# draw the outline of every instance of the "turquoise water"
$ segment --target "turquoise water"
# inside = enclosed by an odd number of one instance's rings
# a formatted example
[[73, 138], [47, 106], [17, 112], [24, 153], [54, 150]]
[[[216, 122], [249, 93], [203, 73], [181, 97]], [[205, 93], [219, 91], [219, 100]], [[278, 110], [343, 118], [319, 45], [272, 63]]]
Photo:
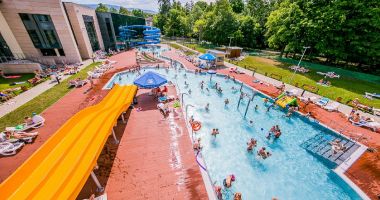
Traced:
[[[285, 113], [278, 108], [271, 109], [267, 114], [262, 95], [257, 95], [251, 103], [246, 118], [243, 117], [248, 103], [247, 97], [237, 108], [240, 93], [232, 91], [231, 87], [240, 88], [240, 84], [215, 75], [210, 79], [210, 75], [197, 75], [180, 70], [146, 69], [146, 71], [155, 71], [165, 76], [179, 86], [181, 92], [191, 91], [191, 95], [184, 95], [184, 104], [191, 104], [195, 107], [188, 107], [188, 116], [193, 115], [196, 120], [202, 122], [202, 128], [194, 137], [201, 138], [202, 152], [209, 173], [213, 183], [222, 186], [223, 179], [230, 174], [235, 174], [236, 180], [231, 188], [223, 191], [224, 199], [232, 199], [233, 192], [241, 192], [244, 199], [271, 199], [275, 197], [282, 200], [295, 199], [361, 199], [358, 195], [339, 177], [332, 171], [331, 166], [303, 149], [300, 145], [306, 140], [322, 132], [326, 134], [335, 135], [335, 134], [298, 116], [287, 119], [283, 117]], [[255, 152], [264, 145], [273, 155], [265, 160], [259, 158], [254, 154], [246, 152], [246, 143], [251, 138], [255, 138], [258, 142]], [[138, 73], [122, 73], [113, 79], [108, 86], [112, 86], [113, 82], [124, 84], [132, 84]], [[265, 137], [268, 131], [273, 125], [279, 125], [282, 131], [281, 139], [268, 141]], [[223, 94], [219, 94], [211, 87], [216, 81], [223, 88]], [[218, 128], [220, 133], [215, 139], [210, 133], [213, 128]], [[200, 83], [203, 79], [210, 91], [200, 90]], [[253, 93], [251, 89], [243, 86], [243, 91], [249, 94]], [[207, 103], [210, 103], [210, 111], [206, 112], [204, 108]], [[224, 101], [227, 97], [230, 102], [225, 108]], [[254, 110], [254, 105], [258, 105], [258, 111]], [[253, 125], [248, 124], [249, 120], [253, 120]], [[184, 84], [185, 80], [189, 85], [188, 87]]]

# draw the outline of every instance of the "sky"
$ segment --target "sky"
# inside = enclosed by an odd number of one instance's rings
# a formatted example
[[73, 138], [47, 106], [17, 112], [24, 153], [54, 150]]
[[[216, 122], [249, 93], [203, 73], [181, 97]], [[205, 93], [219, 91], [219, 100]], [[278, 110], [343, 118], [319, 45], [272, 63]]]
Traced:
[[[158, 11], [158, 5], [157, 0], [66, 0], [64, 1], [76, 2], [74, 3], [85, 4], [96, 4], [101, 3], [115, 5], [119, 5], [128, 8], [134, 8], [145, 9], [149, 10]], [[190, 2], [190, 0], [180, 0], [183, 4], [187, 2]], [[214, 1], [215, 0], [202, 0], [208, 2]], [[199, 0], [193, 0], [195, 2]]]

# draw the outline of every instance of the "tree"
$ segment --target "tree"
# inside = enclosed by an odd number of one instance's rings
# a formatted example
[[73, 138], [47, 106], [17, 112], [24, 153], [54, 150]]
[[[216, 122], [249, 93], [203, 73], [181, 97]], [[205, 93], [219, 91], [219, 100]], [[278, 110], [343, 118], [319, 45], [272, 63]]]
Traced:
[[128, 15], [130, 15], [130, 12], [128, 11], [129, 10], [123, 7], [120, 7], [119, 12], [119, 14]]
[[139, 9], [136, 9], [132, 10], [132, 12], [133, 16], [140, 17], [144, 18], [144, 12], [141, 10]]
[[96, 7], [96, 12], [108, 12], [108, 6], [107, 8], [104, 4], [100, 3], [99, 2], [97, 9]]
[[113, 7], [112, 6], [109, 10], [109, 12], [114, 13], [118, 13], [117, 9]]
[[229, 0], [230, 3], [232, 8], [235, 13], [241, 13], [244, 9], [244, 4], [243, 0]]
[[206, 21], [203, 19], [199, 19], [196, 21], [195, 22], [193, 29], [194, 32], [197, 36], [198, 34], [198, 38], [200, 42], [202, 38], [202, 34], [204, 29], [206, 25]]

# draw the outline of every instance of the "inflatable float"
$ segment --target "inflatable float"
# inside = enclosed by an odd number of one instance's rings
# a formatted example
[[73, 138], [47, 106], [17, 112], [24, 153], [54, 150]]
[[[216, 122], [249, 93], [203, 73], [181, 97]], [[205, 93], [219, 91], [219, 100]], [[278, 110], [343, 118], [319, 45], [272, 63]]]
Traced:
[[282, 94], [278, 96], [275, 100], [275, 103], [279, 105], [280, 107], [285, 108], [289, 106], [296, 106], [298, 105], [297, 100], [297, 98], [286, 95], [286, 93], [282, 93]]
[[198, 121], [194, 121], [191, 125], [193, 131], [196, 131], [200, 130], [201, 126], [201, 123]]

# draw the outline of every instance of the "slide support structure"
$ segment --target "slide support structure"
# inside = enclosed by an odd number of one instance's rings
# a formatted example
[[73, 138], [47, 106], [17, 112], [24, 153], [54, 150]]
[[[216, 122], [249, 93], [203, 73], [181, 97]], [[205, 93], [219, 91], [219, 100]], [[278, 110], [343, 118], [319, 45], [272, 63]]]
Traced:
[[92, 170], [91, 174], [90, 174], [97, 187], [97, 192], [103, 192], [104, 190], [104, 188], [100, 183], [94, 172]]
[[112, 130], [112, 135], [115, 141], [114, 142], [115, 144], [119, 144], [119, 140], [117, 138], [115, 134], [114, 127]]
[[124, 111], [121, 115], [121, 116], [123, 123], [126, 123], [124, 115], [125, 112]]

